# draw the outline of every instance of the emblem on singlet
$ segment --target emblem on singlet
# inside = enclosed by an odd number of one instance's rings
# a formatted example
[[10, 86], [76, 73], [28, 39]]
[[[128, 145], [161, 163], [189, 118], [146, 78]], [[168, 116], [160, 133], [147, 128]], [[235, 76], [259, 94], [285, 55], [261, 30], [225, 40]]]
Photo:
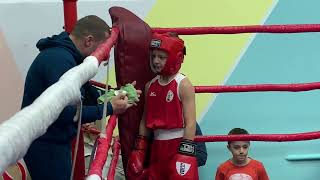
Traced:
[[183, 162], [181, 162], [177, 161], [176, 164], [176, 169], [178, 174], [182, 176], [186, 175], [189, 170], [191, 166], [191, 164]]
[[166, 99], [167, 102], [171, 102], [173, 99], [174, 95], [172, 91], [170, 89], [167, 94]]

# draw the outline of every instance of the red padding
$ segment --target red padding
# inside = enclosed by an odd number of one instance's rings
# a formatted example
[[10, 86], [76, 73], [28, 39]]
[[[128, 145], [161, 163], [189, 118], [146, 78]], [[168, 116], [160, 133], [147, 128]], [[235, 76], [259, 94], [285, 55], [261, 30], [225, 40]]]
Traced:
[[116, 43], [118, 38], [119, 30], [117, 27], [113, 27], [111, 31], [111, 35], [110, 36], [105, 42], [98, 46], [98, 47], [91, 55], [96, 57], [98, 59], [99, 63], [99, 65], [102, 61], [110, 59], [109, 58], [109, 57], [111, 49], [115, 43]]
[[[151, 30], [149, 26], [139, 18], [131, 12], [121, 7], [112, 7], [109, 11], [114, 26], [118, 27], [120, 31], [114, 53], [115, 57], [115, 65], [117, 85], [119, 87], [128, 83], [132, 83], [135, 79], [137, 82], [136, 88], [142, 90], [143, 90], [146, 83], [154, 77], [154, 75], [149, 67], [149, 46], [151, 39]], [[119, 133], [121, 145], [121, 151], [123, 163], [123, 167], [126, 168], [128, 158], [133, 146], [134, 140], [138, 132], [139, 126], [143, 111], [144, 99], [145, 98], [141, 98], [138, 106], [128, 109], [125, 114], [119, 115]], [[140, 96], [144, 97], [144, 95]]]
[[108, 123], [106, 129], [106, 137], [104, 138], [99, 137], [97, 140], [97, 147], [95, 156], [93, 161], [91, 164], [88, 174], [89, 175], [95, 174], [101, 177], [102, 179], [102, 171], [105, 163], [107, 159], [108, 154], [108, 150], [109, 150], [112, 138], [112, 133], [116, 125], [117, 121], [117, 116], [114, 115], [109, 118]]
[[77, 21], [77, 0], [63, 0], [64, 14], [64, 21], [65, 23], [64, 28], [66, 32], [71, 33], [71, 32]]

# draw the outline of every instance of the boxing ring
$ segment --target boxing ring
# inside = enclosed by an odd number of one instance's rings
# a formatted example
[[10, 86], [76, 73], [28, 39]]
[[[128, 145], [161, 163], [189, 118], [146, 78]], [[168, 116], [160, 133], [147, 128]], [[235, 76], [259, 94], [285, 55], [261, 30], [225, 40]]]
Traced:
[[[320, 24], [271, 25], [237, 26], [215, 27], [181, 28], [151, 28], [144, 22], [131, 12], [123, 8], [118, 7], [114, 7], [109, 10], [113, 22], [113, 26], [110, 38], [88, 57], [84, 61], [81, 65], [72, 69], [62, 76], [58, 82], [46, 90], [34, 103], [20, 111], [0, 125], [0, 153], [3, 157], [0, 162], [0, 174], [5, 173], [6, 168], [23, 157], [32, 141], [44, 134], [49, 125], [53, 123], [65, 106], [72, 104], [78, 105], [80, 110], [81, 105], [80, 96], [80, 87], [97, 73], [99, 64], [105, 59], [108, 59], [112, 47], [114, 46], [117, 84], [118, 87], [136, 80], [138, 89], [143, 89], [145, 83], [154, 77], [154, 75], [149, 68], [149, 56], [148, 52], [151, 35], [152, 32], [176, 32], [180, 35], [219, 34], [258, 33], [287, 33], [320, 32]], [[144, 100], [142, 99], [137, 107], [132, 108], [122, 115], [116, 116], [111, 116], [105, 129], [101, 133], [94, 129], [86, 130], [92, 133], [101, 134], [97, 141], [98, 146], [95, 150], [95, 155], [87, 176], [89, 180], [102, 179], [102, 170], [107, 158], [106, 155], [112, 143], [112, 133], [117, 123], [119, 124], [119, 139], [115, 138], [112, 145], [114, 154], [107, 178], [113, 180], [121, 143], [121, 153], [123, 157], [123, 163], [125, 169], [128, 156], [132, 149], [131, 145], [138, 131], [139, 122], [142, 114]], [[252, 92], [283, 91], [291, 92], [308, 91], [320, 89], [320, 82], [309, 82], [311, 83], [287, 84], [263, 84], [220, 86], [195, 86], [195, 93], [229, 93]], [[240, 140], [247, 141], [266, 141], [277, 142], [300, 141], [312, 140], [320, 138], [320, 131], [312, 132], [285, 134], [262, 134], [240, 135], [213, 135], [197, 136], [194, 141], [203, 142], [215, 142]], [[105, 88], [105, 84], [91, 81], [92, 85]], [[84, 170], [76, 170], [75, 175], [80, 171], [84, 172]], [[75, 121], [82, 118], [77, 117]], [[70, 81], [75, 82], [70, 85]]]

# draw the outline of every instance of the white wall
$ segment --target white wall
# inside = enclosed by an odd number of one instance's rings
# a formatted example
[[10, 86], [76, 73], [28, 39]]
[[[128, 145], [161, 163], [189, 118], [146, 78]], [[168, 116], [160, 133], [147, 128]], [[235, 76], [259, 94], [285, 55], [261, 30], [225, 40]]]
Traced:
[[[0, 101], [0, 122], [7, 119], [20, 109], [23, 83], [29, 67], [38, 53], [38, 50], [35, 45], [40, 38], [51, 36], [51, 35], [60, 33], [63, 29], [64, 22], [63, 5], [63, 0], [34, 0], [30, 1], [4, 0], [0, 0], [0, 34], [2, 34], [2, 38], [0, 40], [0, 45], [7, 47], [8, 51], [5, 52], [10, 56], [0, 53], [0, 60], [2, 63], [4, 58], [10, 65], [10, 71], [6, 75], [8, 84], [0, 83], [1, 99], [8, 97], [11, 99], [12, 106], [8, 106], [8, 102], [4, 101]], [[156, 0], [115, 0], [111, 1], [93, 0], [78, 0], [78, 18], [93, 14], [98, 16], [105, 20], [108, 24], [111, 24], [111, 20], [109, 16], [108, 9], [113, 6], [121, 6], [130, 10], [141, 18], [144, 18]], [[105, 74], [102, 70], [98, 75], [96, 79], [101, 79], [105, 78]], [[0, 72], [4, 73], [9, 67], [7, 66], [0, 66]], [[15, 74], [15, 80], [8, 80], [8, 79]], [[18, 87], [16, 88], [4, 88], [6, 87]], [[10, 97], [15, 95], [17, 98]]]

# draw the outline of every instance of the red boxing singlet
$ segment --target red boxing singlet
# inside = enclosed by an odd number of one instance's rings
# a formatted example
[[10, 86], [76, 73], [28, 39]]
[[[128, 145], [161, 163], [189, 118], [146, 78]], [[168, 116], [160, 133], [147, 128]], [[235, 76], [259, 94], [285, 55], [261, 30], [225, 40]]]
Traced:
[[179, 73], [167, 84], [160, 84], [159, 79], [160, 75], [151, 80], [149, 88], [147, 93], [146, 104], [146, 127], [153, 129], [166, 129], [183, 128], [184, 126], [183, 112], [182, 103], [180, 99], [179, 92], [179, 85], [181, 81], [186, 77]]

